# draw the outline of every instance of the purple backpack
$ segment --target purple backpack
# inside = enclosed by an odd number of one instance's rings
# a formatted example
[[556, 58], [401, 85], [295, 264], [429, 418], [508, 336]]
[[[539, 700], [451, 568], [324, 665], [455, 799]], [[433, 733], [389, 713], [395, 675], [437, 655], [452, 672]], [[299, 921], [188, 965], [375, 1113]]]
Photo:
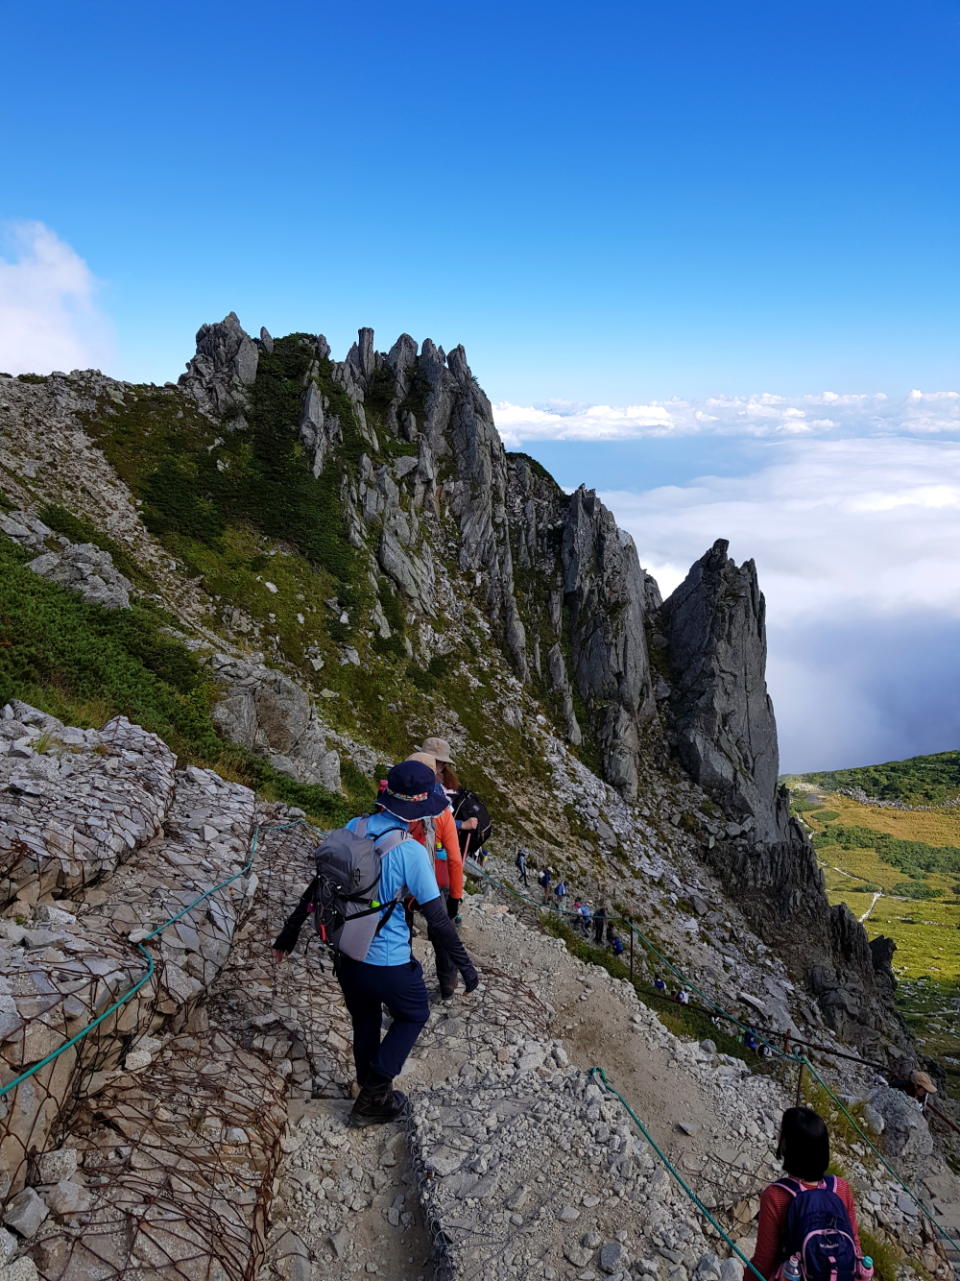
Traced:
[[807, 1188], [792, 1178], [781, 1179], [773, 1185], [787, 1191], [791, 1196], [782, 1241], [785, 1248], [782, 1252], [785, 1258], [799, 1255], [802, 1281], [855, 1281], [858, 1261], [850, 1220], [846, 1207], [836, 1190], [836, 1176], [826, 1176], [816, 1188]]

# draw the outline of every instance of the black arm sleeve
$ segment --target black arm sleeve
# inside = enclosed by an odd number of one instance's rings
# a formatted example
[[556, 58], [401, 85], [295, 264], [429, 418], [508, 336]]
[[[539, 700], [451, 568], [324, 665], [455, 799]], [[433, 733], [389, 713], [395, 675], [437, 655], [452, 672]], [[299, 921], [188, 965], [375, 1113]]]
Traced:
[[275, 950], [291, 953], [296, 946], [301, 928], [307, 917], [314, 898], [317, 882], [315, 877], [309, 884], [293, 912], [287, 919], [273, 946]]
[[462, 976], [467, 990], [471, 991], [476, 987], [478, 980], [476, 971], [455, 927], [448, 916], [442, 895], [420, 906], [420, 910], [427, 922], [429, 940], [442, 946]]

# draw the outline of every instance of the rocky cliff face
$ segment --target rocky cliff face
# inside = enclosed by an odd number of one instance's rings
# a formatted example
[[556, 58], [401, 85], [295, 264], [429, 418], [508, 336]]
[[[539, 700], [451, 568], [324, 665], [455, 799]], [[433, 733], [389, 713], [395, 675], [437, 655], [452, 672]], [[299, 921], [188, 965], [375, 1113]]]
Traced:
[[830, 907], [815, 854], [799, 825], [790, 817], [787, 792], [778, 782], [778, 743], [773, 707], [766, 689], [765, 604], [752, 560], [738, 567], [727, 555], [728, 542], [718, 539], [662, 607], [659, 614], [671, 687], [669, 702], [670, 731], [685, 768], [720, 805], [731, 821], [725, 830], [728, 840], [707, 850], [710, 862], [763, 936], [794, 954], [834, 1028], [876, 1041], [891, 1027], [893, 980], [889, 939], [870, 949], [865, 932], [845, 906]]

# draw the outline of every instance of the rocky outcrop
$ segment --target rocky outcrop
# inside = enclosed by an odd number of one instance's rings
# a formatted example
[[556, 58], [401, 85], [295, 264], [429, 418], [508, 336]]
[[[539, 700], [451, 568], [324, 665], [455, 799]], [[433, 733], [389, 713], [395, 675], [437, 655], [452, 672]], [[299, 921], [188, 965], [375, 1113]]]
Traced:
[[129, 609], [132, 584], [115, 567], [110, 553], [88, 543], [84, 544], [71, 544], [61, 551], [45, 553], [29, 563], [29, 568], [35, 573], [76, 592], [92, 603], [112, 609]]
[[327, 734], [317, 717], [312, 699], [302, 687], [285, 674], [253, 661], [248, 661], [217, 653], [211, 660], [213, 672], [226, 694], [213, 708], [212, 717], [219, 730], [232, 741], [267, 758], [276, 768], [302, 782], [317, 783], [331, 791], [340, 790], [340, 759], [337, 751], [328, 746]]
[[642, 731], [654, 713], [650, 667], [645, 643], [643, 575], [632, 538], [621, 530], [593, 492], [580, 487], [569, 500], [563, 523], [562, 554], [564, 605], [569, 621], [569, 640], [575, 690], [591, 712], [592, 726], [603, 760], [605, 777], [629, 800], [637, 799]]
[[249, 405], [249, 392], [256, 380], [259, 352], [256, 342], [245, 333], [235, 313], [231, 312], [222, 322], [202, 325], [196, 336], [196, 353], [187, 365], [187, 372], [180, 377], [179, 383], [193, 398], [203, 413], [231, 428], [242, 428], [246, 422], [245, 415]]
[[[299, 336], [306, 364], [298, 432], [310, 455], [314, 476], [343, 464], [343, 408], [331, 409], [332, 388], [342, 388], [351, 400], [355, 431], [366, 447], [357, 464], [345, 466], [340, 481], [351, 545], [368, 559], [374, 583], [382, 575], [406, 602], [405, 611], [429, 619], [437, 614], [438, 546], [447, 550], [449, 524], [456, 528], [455, 569], [478, 600], [517, 676], [548, 690], [567, 740], [595, 746], [606, 777], [630, 799], [638, 794], [644, 726], [655, 714], [644, 630], [645, 609], [655, 594], [637, 560], [635, 548], [593, 493], [583, 490], [571, 499], [505, 453], [494, 423], [491, 405], [475, 380], [461, 346], [447, 354], [428, 339], [420, 347], [406, 334], [385, 354], [375, 351], [373, 331], [363, 328], [343, 363], [331, 363], [324, 337]], [[209, 413], [225, 400], [240, 406], [257, 347], [232, 317], [200, 331], [197, 355], [182, 383]], [[224, 708], [219, 714], [237, 741], [250, 741], [248, 701], [242, 716]], [[381, 638], [392, 634], [379, 601], [371, 619]], [[536, 514], [532, 527], [516, 520], [517, 512]], [[551, 583], [547, 596], [531, 576]], [[535, 596], [544, 606], [539, 618], [533, 608]]]
[[27, 564], [30, 570], [79, 594], [93, 603], [109, 608], [129, 608], [132, 583], [116, 569], [111, 554], [90, 543], [76, 544], [57, 534], [30, 512], [15, 510], [6, 515], [0, 514], [0, 532], [26, 549], [40, 554]]
[[727, 556], [728, 541], [720, 540], [693, 566], [686, 579], [663, 604], [659, 619], [666, 641], [672, 691], [670, 703], [678, 753], [685, 767], [720, 803], [732, 818], [750, 821], [755, 837], [764, 844], [785, 840], [787, 813], [779, 802], [777, 733], [772, 704], [766, 689], [765, 605], [752, 560], [739, 567]]
[[657, 624], [663, 638], [671, 732], [677, 753], [689, 773], [721, 806], [728, 820], [722, 841], [709, 844], [707, 858], [763, 937], [795, 959], [832, 1027], [846, 1037], [875, 1048], [908, 1043], [909, 1036], [894, 1007], [890, 947], [870, 948], [864, 929], [844, 906], [830, 908], [815, 854], [798, 824], [790, 818], [787, 791], [779, 785], [776, 725], [765, 682], [766, 646], [764, 602], [752, 560], [738, 567], [727, 555], [728, 542], [719, 539], [661, 607]]

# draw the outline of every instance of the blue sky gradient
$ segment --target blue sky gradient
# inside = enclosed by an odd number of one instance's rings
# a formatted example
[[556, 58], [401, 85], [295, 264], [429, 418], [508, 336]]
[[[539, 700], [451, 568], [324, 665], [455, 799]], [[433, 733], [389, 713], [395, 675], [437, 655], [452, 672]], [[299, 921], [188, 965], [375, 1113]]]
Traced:
[[949, 385], [957, 356], [958, 54], [960, 19], [953, 1], [714, 5], [703, 2], [420, 6], [291, 4], [272, 12], [252, 2], [129, 6], [109, 0], [96, 6], [18, 6], [6, 17], [6, 46], [24, 54], [6, 62], [0, 217], [43, 220], [94, 267], [118, 334], [118, 373], [157, 380], [177, 376], [196, 325], [235, 308], [247, 325], [282, 332], [323, 328], [340, 351], [360, 323], [373, 325], [385, 341], [405, 330], [450, 346], [462, 340], [493, 398], [526, 401], [550, 396], [606, 401], [775, 389], [788, 395], [834, 385], [901, 392], [913, 385]]

